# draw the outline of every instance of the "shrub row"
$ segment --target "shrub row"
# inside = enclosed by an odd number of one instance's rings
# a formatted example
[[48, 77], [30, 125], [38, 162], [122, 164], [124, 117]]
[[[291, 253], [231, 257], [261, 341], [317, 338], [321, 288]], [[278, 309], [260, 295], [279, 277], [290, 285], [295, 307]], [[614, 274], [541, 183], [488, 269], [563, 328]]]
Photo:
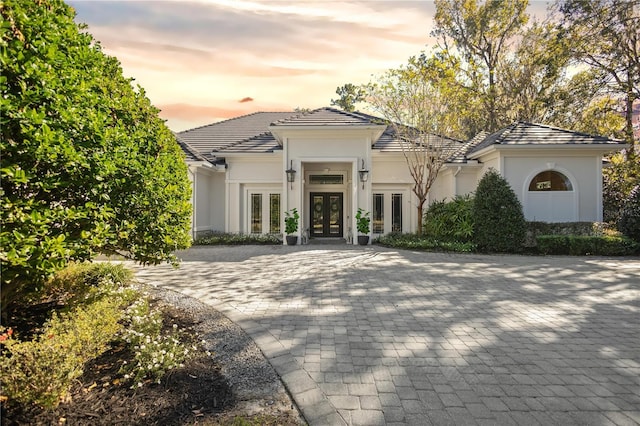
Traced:
[[451, 252], [472, 252], [476, 250], [476, 245], [470, 242], [448, 241], [444, 241], [421, 237], [415, 234], [389, 234], [379, 237], [376, 241], [376, 243], [384, 246], [398, 248], [423, 250]]
[[619, 234], [613, 225], [603, 222], [571, 222], [557, 223], [537, 222], [526, 222], [526, 232], [525, 247], [535, 247], [537, 244], [536, 240], [538, 236], [549, 235], [580, 236], [599, 236], [610, 235], [614, 236]]
[[640, 253], [640, 244], [624, 236], [590, 236], [558, 235], [544, 235], [536, 237], [537, 243], [537, 250], [542, 254], [567, 255], [592, 255], [615, 256], [634, 255]]
[[216, 232], [198, 238], [194, 241], [193, 245], [278, 245], [282, 244], [282, 240], [281, 236], [272, 234], [250, 234], [228, 233], [220, 233]]

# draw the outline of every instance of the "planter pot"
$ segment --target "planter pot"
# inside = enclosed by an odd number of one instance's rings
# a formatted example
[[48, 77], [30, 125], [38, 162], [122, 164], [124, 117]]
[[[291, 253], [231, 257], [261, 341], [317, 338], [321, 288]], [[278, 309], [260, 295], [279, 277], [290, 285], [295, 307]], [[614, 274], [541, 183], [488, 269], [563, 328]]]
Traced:
[[368, 245], [369, 241], [369, 236], [367, 235], [358, 235], [358, 244], [361, 245]]
[[286, 239], [287, 245], [296, 245], [297, 243], [298, 238], [297, 235], [286, 235]]

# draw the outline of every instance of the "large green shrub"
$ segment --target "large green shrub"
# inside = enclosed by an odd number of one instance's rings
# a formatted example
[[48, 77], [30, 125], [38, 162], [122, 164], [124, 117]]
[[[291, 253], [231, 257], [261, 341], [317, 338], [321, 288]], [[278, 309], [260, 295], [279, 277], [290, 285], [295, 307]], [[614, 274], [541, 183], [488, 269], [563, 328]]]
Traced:
[[526, 234], [526, 224], [521, 204], [508, 183], [496, 170], [490, 169], [479, 182], [476, 192], [472, 213], [474, 225], [474, 239], [480, 251], [491, 252], [521, 252]]
[[431, 204], [424, 215], [424, 235], [429, 238], [441, 241], [454, 242], [471, 242], [473, 239], [473, 219], [472, 215], [473, 197], [469, 195], [457, 196], [450, 202], [438, 201]]
[[625, 203], [618, 222], [618, 229], [626, 236], [636, 241], [640, 242], [640, 185], [637, 185], [632, 191]]
[[118, 254], [147, 263], [174, 261], [172, 251], [190, 244], [190, 187], [183, 155], [174, 137], [140, 87], [134, 88], [130, 79], [124, 78], [119, 62], [103, 53], [100, 46], [83, 27], [74, 24], [74, 11], [61, 0], [24, 1], [6, 0], [0, 6], [3, 24], [0, 45], [0, 136], [2, 194], [0, 207], [2, 226], [0, 233], [3, 302], [22, 284], [27, 291], [38, 288], [53, 272], [62, 268], [71, 261], [92, 259], [98, 252]]

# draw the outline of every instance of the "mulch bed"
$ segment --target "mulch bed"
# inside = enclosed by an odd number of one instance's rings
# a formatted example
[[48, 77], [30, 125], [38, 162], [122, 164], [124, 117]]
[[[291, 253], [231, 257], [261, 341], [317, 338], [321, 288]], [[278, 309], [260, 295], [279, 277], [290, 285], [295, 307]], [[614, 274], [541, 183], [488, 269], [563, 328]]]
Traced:
[[[163, 377], [160, 384], [147, 383], [141, 388], [131, 389], [131, 383], [119, 380], [118, 370], [124, 361], [132, 362], [133, 355], [125, 346], [115, 346], [87, 364], [83, 375], [73, 387], [67, 399], [53, 410], [44, 410], [38, 407], [15, 404], [2, 404], [2, 425], [147, 425], [179, 425], [200, 423], [215, 424], [217, 419], [226, 417], [234, 410], [235, 401], [227, 381], [220, 371], [220, 367], [205, 352], [185, 362], [184, 367], [173, 370]], [[183, 312], [165, 307], [165, 324], [177, 324], [188, 331], [193, 325], [193, 321]], [[37, 324], [42, 321], [32, 320], [22, 324]], [[197, 336], [190, 334], [190, 338], [195, 341]], [[36, 309], [31, 312], [41, 312]]]

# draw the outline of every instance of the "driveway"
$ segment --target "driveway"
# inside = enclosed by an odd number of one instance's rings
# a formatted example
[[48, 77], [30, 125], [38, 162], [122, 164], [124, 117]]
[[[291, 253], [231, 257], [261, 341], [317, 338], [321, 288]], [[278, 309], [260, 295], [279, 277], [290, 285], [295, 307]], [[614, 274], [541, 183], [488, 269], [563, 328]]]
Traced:
[[310, 425], [434, 424], [615, 425], [640, 424], [640, 258], [494, 256], [428, 253], [373, 247], [313, 245], [289, 247], [280, 246], [196, 247], [178, 254], [183, 260], [178, 270], [167, 266], [138, 268], [137, 275], [141, 280], [190, 295], [217, 308], [250, 334], [278, 372]]

